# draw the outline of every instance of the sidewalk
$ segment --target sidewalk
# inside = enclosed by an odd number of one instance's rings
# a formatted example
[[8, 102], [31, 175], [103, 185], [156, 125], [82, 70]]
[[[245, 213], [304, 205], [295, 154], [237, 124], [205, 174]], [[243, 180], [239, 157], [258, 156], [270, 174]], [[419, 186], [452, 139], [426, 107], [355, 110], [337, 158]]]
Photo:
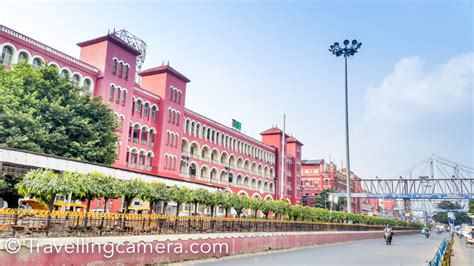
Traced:
[[474, 265], [474, 246], [472, 246], [466, 247], [466, 239], [464, 238], [460, 239], [456, 236], [454, 237], [453, 250], [453, 255], [451, 259], [451, 264], [454, 266], [467, 266]]

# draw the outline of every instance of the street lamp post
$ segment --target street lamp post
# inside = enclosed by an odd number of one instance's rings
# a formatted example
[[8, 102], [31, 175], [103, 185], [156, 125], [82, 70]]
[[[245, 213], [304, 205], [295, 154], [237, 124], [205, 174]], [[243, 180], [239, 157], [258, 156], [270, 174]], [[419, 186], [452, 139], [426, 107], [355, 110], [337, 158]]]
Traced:
[[357, 53], [360, 48], [362, 44], [356, 41], [358, 40], [353, 40], [350, 46], [347, 46], [350, 44], [349, 40], [343, 40], [344, 47], [340, 47], [338, 42], [336, 42], [330, 46], [329, 51], [338, 57], [343, 55], [345, 59], [345, 118], [346, 140], [346, 157], [347, 171], [346, 176], [347, 210], [348, 213], [352, 213], [351, 197], [351, 193], [350, 174], [351, 176], [350, 167], [349, 142], [349, 133], [348, 110], [348, 96], [347, 73], [347, 58]]

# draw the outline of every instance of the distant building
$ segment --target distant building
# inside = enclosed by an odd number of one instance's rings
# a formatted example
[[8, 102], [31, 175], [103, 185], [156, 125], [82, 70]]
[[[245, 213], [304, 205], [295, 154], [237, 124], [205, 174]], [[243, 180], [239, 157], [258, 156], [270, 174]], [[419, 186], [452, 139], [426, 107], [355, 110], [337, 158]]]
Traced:
[[[318, 159], [314, 160], [302, 160], [301, 181], [302, 194], [306, 205], [314, 205], [314, 196], [318, 195], [325, 190], [331, 190], [335, 192], [346, 192], [346, 170], [345, 168], [338, 170], [336, 164], [332, 163], [333, 162], [328, 163], [323, 159]], [[352, 205], [354, 212], [361, 213], [370, 213], [374, 208], [367, 199], [353, 198], [352, 201]], [[351, 192], [356, 193], [360, 193], [364, 192], [361, 186], [360, 177], [352, 172], [351, 175]]]

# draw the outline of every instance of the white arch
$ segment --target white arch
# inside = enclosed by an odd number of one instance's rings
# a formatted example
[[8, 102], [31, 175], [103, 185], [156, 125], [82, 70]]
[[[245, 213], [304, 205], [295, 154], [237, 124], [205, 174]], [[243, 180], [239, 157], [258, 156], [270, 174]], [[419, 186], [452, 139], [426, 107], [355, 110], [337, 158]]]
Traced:
[[36, 55], [32, 57], [31, 62], [32, 64], [34, 60], [38, 58], [39, 59], [41, 60], [42, 64], [45, 64], [45, 61], [43, 57], [39, 55]]
[[264, 200], [274, 200], [272, 196], [273, 195], [267, 194], [264, 198]]
[[82, 82], [82, 86], [84, 86], [85, 81], [88, 80], [89, 80], [90, 84], [91, 84], [90, 87], [90, 92], [92, 93], [94, 90], [94, 84], [95, 86], [93, 79], [87, 76], [85, 77], [84, 77]]
[[57, 67], [57, 68], [59, 72], [57, 73], [60, 73], [60, 69], [59, 65], [55, 62], [50, 62], [49, 61], [48, 66], [53, 66]]
[[72, 76], [72, 72], [68, 67], [64, 67], [60, 69], [59, 73], [62, 73], [65, 69], [69, 74], [71, 76]]
[[8, 46], [12, 48], [11, 65], [12, 65], [16, 62], [18, 54], [16, 46], [13, 45], [13, 44], [6, 42], [0, 48], [0, 57], [3, 52], [3, 48], [6, 46]]
[[250, 198], [248, 193], [244, 190], [241, 190], [236, 193], [238, 194], [236, 195], [241, 196], [241, 194], [243, 194], [248, 198]]
[[[16, 64], [17, 62], [18, 64], [18, 59], [19, 55], [21, 52], [25, 52], [28, 56], [28, 58], [27, 62], [31, 64], [32, 62], [32, 56], [30, 52], [24, 49], [19, 49], [15, 57], [16, 58], [12, 58], [12, 64], [14, 60]], [[0, 50], [0, 54], [1, 52], [3, 50]]]
[[83, 85], [82, 84], [83, 77], [82, 74], [76, 71], [77, 72], [72, 73], [71, 78], [72, 78], [76, 75], [80, 76], [79, 77], [79, 85]]

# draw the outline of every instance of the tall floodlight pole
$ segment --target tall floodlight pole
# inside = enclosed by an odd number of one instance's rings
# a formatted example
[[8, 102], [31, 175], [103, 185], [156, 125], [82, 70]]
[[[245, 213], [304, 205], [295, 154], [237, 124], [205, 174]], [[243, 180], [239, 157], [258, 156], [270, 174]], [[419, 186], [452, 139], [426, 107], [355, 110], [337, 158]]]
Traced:
[[351, 196], [351, 188], [350, 177], [351, 173], [350, 168], [349, 138], [349, 134], [348, 101], [348, 94], [347, 71], [347, 60], [349, 56], [353, 56], [361, 47], [362, 43], [357, 42], [357, 40], [353, 40], [350, 46], [347, 46], [350, 44], [349, 40], [343, 40], [344, 47], [340, 47], [338, 42], [336, 42], [332, 45], [330, 45], [329, 51], [338, 57], [343, 55], [345, 59], [345, 118], [346, 140], [346, 161], [347, 167], [346, 175], [346, 179], [347, 211], [348, 213], [352, 213]]
[[283, 200], [284, 200], [284, 182], [286, 182], [285, 170], [286, 160], [285, 148], [286, 142], [286, 132], [285, 134], [286, 128], [286, 114], [283, 114], [283, 124], [282, 139], [281, 148], [282, 146], [281, 155], [281, 169], [280, 188], [279, 187], [280, 193], [280, 199]]

